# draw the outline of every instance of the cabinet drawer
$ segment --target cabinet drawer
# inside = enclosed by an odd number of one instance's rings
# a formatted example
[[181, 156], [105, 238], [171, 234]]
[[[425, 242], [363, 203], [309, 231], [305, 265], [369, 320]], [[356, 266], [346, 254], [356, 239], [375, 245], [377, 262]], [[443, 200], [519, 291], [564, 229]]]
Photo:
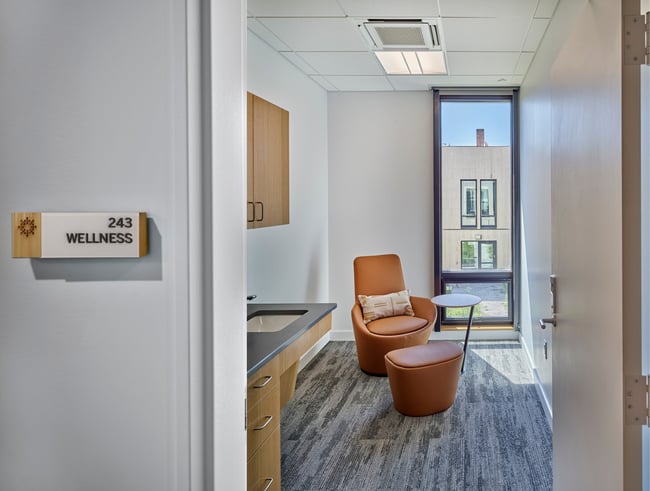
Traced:
[[247, 415], [247, 439], [248, 457], [250, 458], [259, 447], [279, 425], [280, 417], [280, 391], [277, 383], [275, 388], [255, 406], [249, 408]]
[[248, 491], [281, 491], [281, 475], [280, 434], [280, 427], [278, 426], [273, 431], [271, 435], [254, 454], [248, 461], [247, 472], [247, 487]]
[[248, 379], [247, 390], [247, 404], [249, 408], [255, 405], [263, 398], [272, 391], [272, 389], [278, 386], [280, 376], [279, 369], [279, 363], [277, 355]]

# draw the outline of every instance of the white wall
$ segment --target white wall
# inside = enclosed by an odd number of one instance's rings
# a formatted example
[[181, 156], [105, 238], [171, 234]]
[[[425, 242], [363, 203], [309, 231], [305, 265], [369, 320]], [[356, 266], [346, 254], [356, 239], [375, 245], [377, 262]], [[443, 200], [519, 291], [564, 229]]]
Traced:
[[[552, 328], [541, 329], [537, 320], [551, 315], [551, 301], [549, 276], [551, 272], [551, 134], [552, 130], [550, 73], [552, 64], [568, 34], [580, 7], [579, 2], [560, 2], [557, 12], [538, 50], [520, 90], [520, 146], [521, 220], [521, 266], [522, 290], [521, 331], [522, 341], [530, 356], [542, 395], [546, 400], [548, 413], [552, 414]], [[544, 357], [544, 346], [547, 342], [548, 358]]]
[[329, 93], [329, 128], [330, 274], [330, 299], [339, 305], [333, 316], [332, 338], [337, 339], [352, 339], [350, 311], [354, 301], [354, 294], [352, 262], [355, 256], [385, 253], [397, 253], [401, 257], [407, 286], [415, 296], [433, 296], [433, 98], [431, 92], [370, 92], [366, 93]]
[[[204, 469], [195, 467], [203, 448], [191, 439], [203, 433], [200, 410], [190, 418], [194, 397], [202, 397], [205, 365], [192, 359], [190, 341], [204, 349], [190, 328], [189, 282], [211, 276], [210, 264], [203, 266], [200, 278], [191, 277], [187, 236], [202, 216], [188, 216], [188, 166], [200, 167], [200, 140], [188, 145], [188, 114], [204, 106], [194, 86], [194, 107], [188, 107], [188, 40], [198, 51], [198, 31], [187, 37], [188, 6], [196, 12], [197, 2], [139, 0], [100, 2], [49, 0], [10, 0], [0, 3], [0, 162], [0, 225], [4, 239], [0, 247], [0, 489], [13, 491], [152, 490], [187, 489], [201, 485]], [[223, 128], [239, 153], [216, 140], [215, 174], [229, 177], [213, 190], [221, 209], [231, 209], [230, 220], [218, 221], [219, 233], [238, 254], [228, 254], [227, 282], [214, 286], [215, 297], [227, 300], [218, 304], [217, 328], [232, 332], [219, 359], [235, 373], [217, 372], [208, 380], [230, 397], [217, 397], [219, 429], [215, 441], [225, 434], [229, 439], [227, 453], [218, 449], [214, 461], [226, 463], [227, 471], [214, 466], [229, 489], [243, 489], [245, 477], [245, 434], [243, 430], [244, 367], [245, 363], [244, 302], [231, 301], [244, 295], [243, 237], [244, 200], [241, 50], [234, 49], [221, 67], [234, 73], [235, 84], [215, 83], [214, 87], [231, 105], [214, 102], [223, 112]], [[150, 218], [150, 254], [143, 259], [65, 260], [11, 259], [10, 212], [17, 211], [146, 211]], [[234, 47], [241, 46], [241, 4], [220, 8], [226, 1], [213, 3], [216, 17], [234, 27], [217, 31]], [[195, 309], [203, 310], [201, 297], [194, 297]], [[200, 133], [200, 122], [192, 130], [191, 139]], [[199, 371], [190, 388], [191, 369]], [[225, 260], [228, 247], [220, 248]], [[198, 83], [196, 72], [189, 83]]]
[[[165, 489], [188, 470], [178, 442], [188, 438], [187, 342], [183, 335], [188, 304], [184, 296], [187, 266], [186, 227], [178, 216], [187, 211], [186, 176], [182, 164], [186, 162], [184, 60], [183, 44], [184, 28], [183, 6], [177, 2], [125, 1], [107, 3], [3, 1], [0, 22], [3, 40], [0, 133], [0, 223], [5, 239], [0, 244], [0, 311], [4, 312], [0, 337], [0, 391], [2, 395], [0, 461], [0, 488], [10, 490]], [[146, 210], [150, 217], [150, 254], [141, 260], [40, 260], [10, 259], [10, 211], [56, 211]]]
[[248, 37], [248, 91], [257, 95], [289, 111], [290, 141], [290, 223], [286, 225], [248, 230], [247, 235], [248, 257], [248, 293], [257, 295], [255, 302], [329, 302], [328, 263], [328, 193], [327, 94], [322, 88], [299, 71], [282, 56], [249, 31]]

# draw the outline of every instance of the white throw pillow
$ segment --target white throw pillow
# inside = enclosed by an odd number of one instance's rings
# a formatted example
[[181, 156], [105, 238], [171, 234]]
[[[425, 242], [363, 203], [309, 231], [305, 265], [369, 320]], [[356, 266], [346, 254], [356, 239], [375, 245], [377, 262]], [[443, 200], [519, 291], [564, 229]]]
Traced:
[[362, 308], [363, 318], [365, 324], [377, 319], [401, 315], [415, 316], [410, 300], [410, 294], [409, 290], [401, 290], [403, 291], [382, 295], [358, 295], [359, 302]]

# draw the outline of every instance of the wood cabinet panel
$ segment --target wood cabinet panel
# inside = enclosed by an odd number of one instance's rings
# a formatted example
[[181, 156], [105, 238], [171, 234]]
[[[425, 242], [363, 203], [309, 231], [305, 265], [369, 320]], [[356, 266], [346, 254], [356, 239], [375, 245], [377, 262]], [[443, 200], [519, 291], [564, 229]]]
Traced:
[[280, 389], [276, 383], [275, 388], [257, 404], [249, 408], [247, 412], [247, 441], [248, 457], [250, 458], [260, 446], [279, 425], [280, 419]]
[[253, 129], [253, 113], [254, 95], [250, 93], [247, 93], [247, 177], [247, 218], [248, 228], [252, 228], [254, 224], [254, 196], [253, 179], [250, 177], [254, 175]]
[[247, 386], [247, 403], [249, 408], [255, 405], [275, 388], [280, 381], [279, 359], [277, 356], [268, 362], [248, 379]]
[[257, 228], [285, 224], [289, 224], [289, 112], [253, 94], [247, 93], [248, 111], [247, 145], [248, 153], [247, 165], [248, 173], [248, 196], [247, 200], [248, 216], [248, 228]]
[[250, 491], [281, 491], [281, 463], [280, 440], [280, 427], [278, 426], [271, 435], [254, 454], [248, 461], [247, 472], [247, 489]]

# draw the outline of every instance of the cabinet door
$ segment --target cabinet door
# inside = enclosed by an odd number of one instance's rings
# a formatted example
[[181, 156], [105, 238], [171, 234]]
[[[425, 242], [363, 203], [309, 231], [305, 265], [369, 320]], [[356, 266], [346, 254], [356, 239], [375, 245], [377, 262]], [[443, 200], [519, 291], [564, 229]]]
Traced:
[[253, 186], [254, 164], [253, 139], [253, 107], [255, 95], [247, 93], [247, 177], [247, 228], [254, 228], [254, 205], [254, 191]]
[[278, 225], [289, 223], [289, 112], [265, 100], [253, 95], [253, 133], [252, 137], [253, 145], [253, 168], [252, 177], [254, 201], [254, 227], [260, 227]]

